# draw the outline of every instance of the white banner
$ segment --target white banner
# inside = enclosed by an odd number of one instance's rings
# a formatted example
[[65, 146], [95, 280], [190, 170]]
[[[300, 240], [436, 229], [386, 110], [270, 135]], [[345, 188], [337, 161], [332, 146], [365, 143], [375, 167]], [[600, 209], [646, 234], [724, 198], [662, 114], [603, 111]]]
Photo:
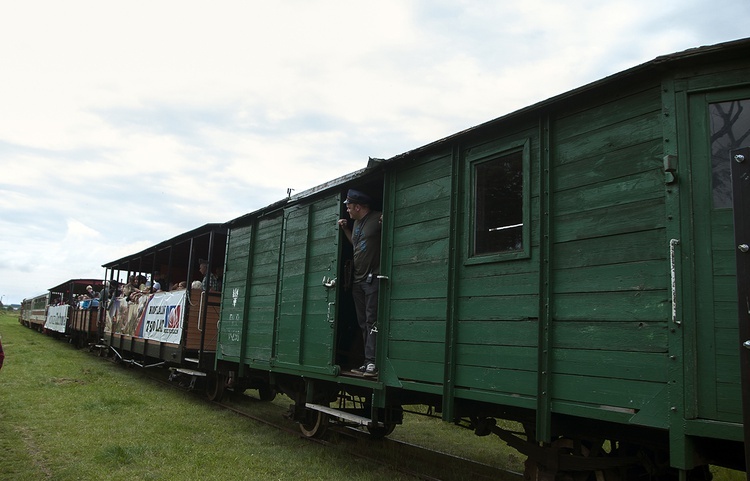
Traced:
[[44, 328], [50, 330], [65, 334], [68, 317], [68, 313], [69, 305], [67, 305], [53, 306], [49, 307]]
[[139, 322], [135, 335], [147, 339], [161, 342], [178, 344], [181, 340], [184, 314], [185, 308], [186, 290], [167, 292], [159, 292], [152, 295]]
[[118, 334], [177, 344], [181, 342], [186, 295], [186, 290], [163, 292], [142, 296], [136, 301], [129, 302], [121, 297], [110, 300], [107, 310], [105, 332]]

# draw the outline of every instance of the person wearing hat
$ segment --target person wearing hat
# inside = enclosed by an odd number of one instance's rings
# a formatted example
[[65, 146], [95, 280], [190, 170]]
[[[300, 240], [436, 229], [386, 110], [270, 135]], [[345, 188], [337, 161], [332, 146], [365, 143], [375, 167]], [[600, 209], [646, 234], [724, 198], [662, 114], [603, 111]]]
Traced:
[[352, 289], [358, 323], [363, 333], [364, 349], [364, 362], [362, 366], [351, 371], [367, 377], [376, 377], [378, 373], [375, 352], [377, 331], [376, 326], [378, 301], [381, 234], [382, 212], [372, 210], [373, 200], [366, 194], [354, 189], [350, 189], [344, 202], [348, 213], [353, 222], [351, 227], [347, 218], [339, 219], [337, 223], [353, 246], [353, 262], [354, 272]]

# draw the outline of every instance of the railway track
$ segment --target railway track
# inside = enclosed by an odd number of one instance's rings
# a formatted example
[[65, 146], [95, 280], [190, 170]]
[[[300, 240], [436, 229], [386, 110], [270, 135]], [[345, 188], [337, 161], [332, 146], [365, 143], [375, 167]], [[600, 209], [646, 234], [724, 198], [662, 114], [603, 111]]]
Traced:
[[[387, 438], [377, 441], [366, 439], [365, 443], [382, 443], [384, 452], [392, 453], [399, 458], [397, 463], [387, 456], [385, 460], [378, 456], [361, 456], [365, 459], [385, 465], [400, 472], [413, 475], [420, 479], [433, 481], [466, 480], [486, 480], [519, 481], [523, 478], [521, 474], [509, 472], [468, 459], [437, 451], [403, 441]], [[367, 437], [366, 433], [359, 432], [356, 437]]]
[[[324, 439], [310, 438], [303, 436], [294, 422], [286, 419], [282, 407], [270, 415], [266, 412], [260, 416], [250, 412], [237, 405], [222, 402], [214, 404], [246, 418], [269, 425], [298, 437], [345, 452], [349, 456], [359, 458], [426, 481], [490, 480], [501, 481], [521, 481], [523, 478], [521, 474], [504, 470], [468, 459], [450, 454], [433, 450], [414, 444], [389, 438], [374, 440], [368, 433], [352, 427], [334, 424], [330, 426]], [[260, 402], [252, 398], [245, 397], [248, 405]], [[243, 399], [238, 395], [234, 395], [235, 399]]]
[[[467, 480], [522, 481], [523, 475], [505, 470], [469, 459], [391, 438], [373, 439], [367, 432], [348, 426], [331, 424], [324, 439], [304, 437], [295, 422], [289, 419], [283, 406], [278, 403], [264, 402], [244, 394], [230, 393], [230, 398], [226, 401], [211, 403], [216, 407], [230, 411], [244, 418], [270, 426], [294, 436], [344, 452], [347, 456], [371, 462], [425, 481], [458, 481]], [[162, 369], [144, 371], [149, 378], [177, 389], [191, 392], [197, 396], [204, 397], [203, 393], [167, 380]]]

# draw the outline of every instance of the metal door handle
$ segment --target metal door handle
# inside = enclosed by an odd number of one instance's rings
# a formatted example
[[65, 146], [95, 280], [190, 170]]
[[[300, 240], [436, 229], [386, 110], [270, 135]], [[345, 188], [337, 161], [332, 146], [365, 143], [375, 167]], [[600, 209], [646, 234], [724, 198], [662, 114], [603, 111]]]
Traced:
[[677, 260], [676, 251], [676, 246], [680, 244], [679, 239], [671, 239], [669, 243], [670, 265], [671, 289], [671, 319], [673, 323], [680, 325], [681, 321], [677, 319], [677, 289], [676, 278], [677, 280], [676, 265]]
[[750, 349], [750, 340], [746, 340], [743, 344], [744, 347], [748, 349]]
[[749, 251], [750, 251], [750, 246], [747, 244], [740, 244], [738, 247], [738, 248], [741, 252], [746, 253]]

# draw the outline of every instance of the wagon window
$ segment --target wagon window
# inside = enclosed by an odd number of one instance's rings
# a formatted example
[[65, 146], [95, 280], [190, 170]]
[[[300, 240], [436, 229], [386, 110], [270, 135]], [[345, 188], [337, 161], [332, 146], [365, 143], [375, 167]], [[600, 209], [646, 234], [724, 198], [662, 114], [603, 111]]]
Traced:
[[711, 137], [712, 165], [712, 184], [714, 208], [732, 208], [732, 199], [729, 154], [731, 150], [743, 147], [750, 141], [750, 100], [746, 99], [725, 102], [713, 103], [709, 105]]
[[474, 221], [474, 255], [518, 251], [523, 249], [524, 216], [523, 209], [523, 151], [517, 151], [489, 160], [474, 164], [474, 200], [475, 204]]

